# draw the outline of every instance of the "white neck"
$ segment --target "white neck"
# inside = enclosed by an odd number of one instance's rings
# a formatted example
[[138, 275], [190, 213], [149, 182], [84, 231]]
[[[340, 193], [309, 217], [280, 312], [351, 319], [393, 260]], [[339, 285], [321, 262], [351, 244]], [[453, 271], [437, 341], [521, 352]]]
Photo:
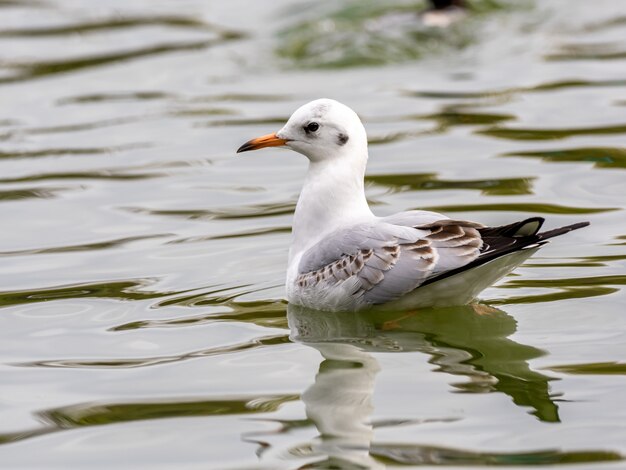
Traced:
[[311, 161], [297, 205], [295, 212], [293, 226], [293, 239], [289, 256], [289, 263], [297, 255], [310, 247], [330, 232], [347, 225], [353, 224], [360, 221], [369, 220], [374, 217], [367, 203], [364, 190], [364, 177], [367, 160], [367, 150], [363, 149], [358, 157], [348, 155], [320, 161]]

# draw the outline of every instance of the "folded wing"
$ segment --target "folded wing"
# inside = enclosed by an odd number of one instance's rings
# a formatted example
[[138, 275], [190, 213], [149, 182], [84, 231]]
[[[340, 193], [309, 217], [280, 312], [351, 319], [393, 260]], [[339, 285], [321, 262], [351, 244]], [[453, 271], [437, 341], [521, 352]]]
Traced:
[[360, 224], [334, 232], [306, 252], [300, 262], [296, 284], [301, 289], [313, 289], [321, 295], [331, 295], [335, 286], [352, 298], [352, 307], [367, 304], [374, 305], [393, 301], [423, 285], [429, 284], [482, 265], [495, 259], [531, 246], [544, 244], [546, 239], [589, 225], [584, 222], [541, 233], [539, 231], [544, 219], [537, 217], [499, 227], [486, 227], [473, 222], [445, 219], [441, 219], [426, 224], [420, 223], [412, 225], [410, 214], [391, 223], [384, 219], [371, 223]]
[[333, 233], [305, 253], [300, 263], [297, 283], [300, 288], [310, 288], [340, 286], [348, 290], [356, 303], [379, 304], [396, 299], [415, 289], [431, 276], [458, 268], [471, 262], [479, 257], [482, 242], [478, 229], [481, 225], [463, 221], [442, 220], [438, 222], [418, 227], [401, 226], [383, 222], [356, 225]]

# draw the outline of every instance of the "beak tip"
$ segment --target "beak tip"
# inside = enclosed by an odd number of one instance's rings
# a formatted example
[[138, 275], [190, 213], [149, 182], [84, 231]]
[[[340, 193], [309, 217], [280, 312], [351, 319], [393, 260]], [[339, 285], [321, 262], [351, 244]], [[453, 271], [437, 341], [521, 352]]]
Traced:
[[282, 139], [276, 136], [275, 132], [274, 134], [269, 134], [249, 141], [240, 146], [235, 153], [240, 153], [252, 150], [256, 150], [261, 148], [268, 147], [283, 146], [287, 141], [286, 139]]
[[256, 148], [256, 147], [253, 142], [254, 141], [247, 141], [238, 148], [236, 152], [237, 154], [248, 151], [257, 149]]

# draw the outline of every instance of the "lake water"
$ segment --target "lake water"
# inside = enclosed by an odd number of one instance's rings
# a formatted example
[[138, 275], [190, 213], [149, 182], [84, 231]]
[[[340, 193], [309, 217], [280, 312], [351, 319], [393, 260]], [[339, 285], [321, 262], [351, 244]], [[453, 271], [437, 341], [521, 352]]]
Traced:
[[[516, 2], [501, 9], [493, 0], [448, 29], [424, 28], [406, 2], [136, 0], [0, 0], [0, 371], [0, 468], [343, 469], [427, 466], [536, 466], [581, 464], [575, 468], [626, 468], [626, 274], [626, 2], [617, 0]], [[277, 130], [297, 106], [319, 97], [333, 97], [353, 107], [363, 118], [371, 140], [366, 195], [379, 215], [426, 207], [487, 224], [502, 224], [533, 215], [546, 216], [548, 228], [588, 219], [592, 226], [559, 238], [468, 307], [385, 314], [331, 314], [288, 307], [283, 289], [292, 214], [306, 167], [303, 156], [274, 149], [236, 156], [234, 152], [247, 139]]]

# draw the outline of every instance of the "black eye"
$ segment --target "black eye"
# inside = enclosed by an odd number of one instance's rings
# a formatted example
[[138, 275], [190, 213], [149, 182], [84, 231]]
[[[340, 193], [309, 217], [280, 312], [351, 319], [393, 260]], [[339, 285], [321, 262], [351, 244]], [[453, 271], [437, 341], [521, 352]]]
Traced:
[[315, 122], [312, 122], [308, 124], [305, 129], [310, 132], [314, 132], [318, 130], [319, 128], [319, 124]]

